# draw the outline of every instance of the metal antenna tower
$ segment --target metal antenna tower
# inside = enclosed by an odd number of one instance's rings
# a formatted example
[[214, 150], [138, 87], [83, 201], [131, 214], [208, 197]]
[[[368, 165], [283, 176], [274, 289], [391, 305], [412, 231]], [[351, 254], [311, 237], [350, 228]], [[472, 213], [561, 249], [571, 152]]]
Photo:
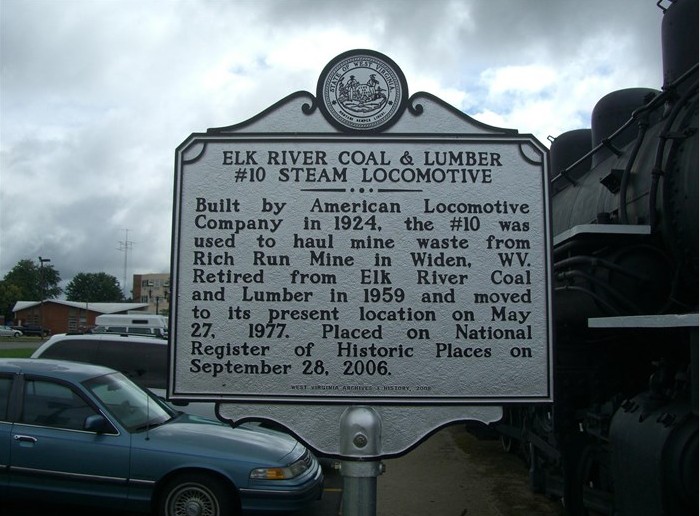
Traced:
[[128, 293], [127, 274], [128, 251], [133, 248], [133, 243], [135, 242], [129, 240], [128, 237], [129, 229], [124, 229], [125, 233], [125, 237], [123, 241], [119, 241], [119, 251], [124, 252], [124, 280], [123, 287], [124, 295], [125, 299], [129, 299]]

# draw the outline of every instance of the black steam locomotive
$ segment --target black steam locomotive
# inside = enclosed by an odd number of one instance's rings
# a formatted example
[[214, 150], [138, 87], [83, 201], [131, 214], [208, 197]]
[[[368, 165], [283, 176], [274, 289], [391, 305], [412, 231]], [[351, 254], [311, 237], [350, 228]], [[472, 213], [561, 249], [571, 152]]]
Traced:
[[548, 406], [505, 406], [503, 421], [496, 425], [505, 448], [522, 454], [529, 464], [532, 489], [563, 499], [567, 515], [604, 514], [621, 516], [698, 514], [698, 0], [677, 0], [666, 3], [662, 26], [664, 81], [662, 90], [632, 89], [615, 92], [601, 99], [593, 111], [591, 129], [567, 132], [552, 140], [550, 157], [552, 208], [554, 311], [555, 330], [554, 403]]

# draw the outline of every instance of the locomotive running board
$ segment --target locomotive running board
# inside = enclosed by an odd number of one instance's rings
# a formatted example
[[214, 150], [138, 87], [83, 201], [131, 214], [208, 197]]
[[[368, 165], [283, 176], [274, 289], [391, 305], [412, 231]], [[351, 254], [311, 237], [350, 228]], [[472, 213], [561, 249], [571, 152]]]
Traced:
[[585, 224], [575, 226], [555, 236], [553, 240], [554, 248], [572, 239], [579, 238], [593, 237], [598, 239], [604, 236], [613, 236], [617, 238], [627, 236], [647, 236], [651, 235], [651, 226], [647, 225], [632, 225], [610, 224]]

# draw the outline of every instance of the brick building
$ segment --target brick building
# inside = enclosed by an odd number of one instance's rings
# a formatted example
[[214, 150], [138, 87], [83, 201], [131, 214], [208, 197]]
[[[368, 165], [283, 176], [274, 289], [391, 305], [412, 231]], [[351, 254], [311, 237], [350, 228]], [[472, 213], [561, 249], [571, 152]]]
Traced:
[[13, 309], [15, 326], [26, 324], [39, 325], [47, 329], [52, 333], [61, 333], [77, 331], [94, 326], [96, 316], [104, 314], [124, 314], [136, 311], [147, 313], [149, 305], [145, 303], [94, 303], [78, 302], [50, 299], [42, 302], [38, 301], [18, 301]]

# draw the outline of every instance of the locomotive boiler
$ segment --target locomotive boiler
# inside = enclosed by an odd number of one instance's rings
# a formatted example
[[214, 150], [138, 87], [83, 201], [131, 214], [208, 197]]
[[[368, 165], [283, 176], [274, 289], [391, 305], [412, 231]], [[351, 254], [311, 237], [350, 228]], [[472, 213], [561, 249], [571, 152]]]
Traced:
[[554, 304], [554, 400], [551, 405], [504, 406], [504, 419], [496, 425], [505, 448], [519, 453], [529, 462], [531, 487], [550, 496], [561, 497], [568, 515], [605, 514], [622, 516], [698, 514], [698, 0], [676, 0], [665, 4], [661, 31], [664, 77], [662, 90], [631, 89], [614, 92], [601, 99], [592, 111], [591, 128], [567, 132], [552, 140], [550, 151]]

